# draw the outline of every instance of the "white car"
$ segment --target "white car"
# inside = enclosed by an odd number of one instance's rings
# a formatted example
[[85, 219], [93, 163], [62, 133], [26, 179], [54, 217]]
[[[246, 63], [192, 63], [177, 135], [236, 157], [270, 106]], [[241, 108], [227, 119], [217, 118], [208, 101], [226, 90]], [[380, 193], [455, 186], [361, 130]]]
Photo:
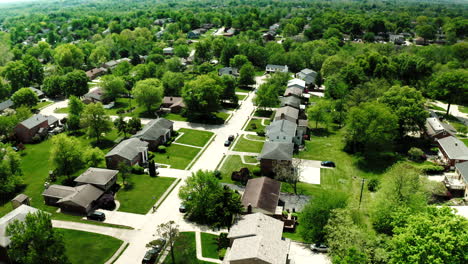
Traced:
[[312, 251], [314, 251], [324, 253], [328, 252], [328, 247], [326, 245], [320, 244], [314, 244], [310, 246]]

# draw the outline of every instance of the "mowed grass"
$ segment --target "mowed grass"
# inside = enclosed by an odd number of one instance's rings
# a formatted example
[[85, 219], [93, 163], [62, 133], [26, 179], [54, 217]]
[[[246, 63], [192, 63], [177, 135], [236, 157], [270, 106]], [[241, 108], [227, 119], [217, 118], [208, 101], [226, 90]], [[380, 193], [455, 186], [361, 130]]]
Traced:
[[116, 198], [120, 203], [119, 211], [140, 214], [146, 214], [176, 179], [168, 177], [151, 177], [146, 174], [141, 175], [131, 175], [127, 180], [128, 182], [127, 187], [122, 187], [117, 193]]
[[459, 139], [463, 142], [464, 142], [465, 145], [468, 146], [468, 138], [463, 138], [465, 139]]
[[238, 155], [229, 155], [225, 157], [225, 160], [222, 166], [219, 170], [221, 172], [222, 176], [221, 182], [228, 183], [235, 183], [235, 182], [231, 180], [231, 175], [233, 171], [238, 171], [242, 168], [247, 168], [252, 172], [254, 168], [256, 168], [259, 166], [247, 164], [242, 163], [241, 157]]
[[[263, 132], [265, 131], [265, 127], [262, 123], [262, 119], [258, 119], [252, 118], [247, 125], [244, 130], [246, 131], [259, 132]], [[263, 123], [266, 125], [268, 125], [271, 123], [270, 120], [266, 119]]]
[[170, 252], [166, 257], [163, 263], [166, 264], [208, 264], [212, 263], [203, 261], [197, 259], [196, 253], [196, 249], [195, 232], [181, 232], [179, 236], [176, 240], [174, 246], [174, 251], [175, 263], [173, 263], [171, 257]]
[[208, 258], [218, 259], [219, 255], [218, 254], [218, 250], [217, 240], [218, 236], [216, 235], [202, 232], [201, 234], [202, 252], [202, 256]]
[[260, 153], [263, 147], [264, 143], [264, 142], [255, 141], [249, 140], [245, 138], [243, 136], [239, 138], [235, 144], [235, 145], [232, 150], [235, 151], [243, 152], [247, 152]]
[[178, 138], [176, 142], [178, 143], [185, 144], [202, 147], [208, 142], [213, 135], [214, 134], [213, 132], [190, 129], [182, 128], [177, 132], [184, 134]]
[[237, 96], [239, 101], [243, 101], [247, 96], [248, 95], [242, 94], [236, 94], [236, 96]]
[[458, 106], [458, 110], [461, 112], [468, 114], [468, 106]]
[[109, 236], [93, 233], [81, 231], [65, 229], [58, 229], [63, 235], [66, 252], [66, 254], [72, 264], [102, 264], [109, 260], [119, 248], [122, 245], [123, 241]]
[[158, 163], [171, 165], [171, 168], [178, 169], [185, 169], [195, 157], [202, 149], [198, 148], [190, 147], [176, 144], [172, 144], [166, 149], [166, 153], [155, 153], [155, 162]]

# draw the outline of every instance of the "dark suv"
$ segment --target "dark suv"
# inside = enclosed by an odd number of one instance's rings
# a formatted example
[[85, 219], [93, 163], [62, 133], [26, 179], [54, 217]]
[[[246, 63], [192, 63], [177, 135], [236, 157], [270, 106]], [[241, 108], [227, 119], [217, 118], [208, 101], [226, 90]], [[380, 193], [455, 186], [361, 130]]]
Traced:
[[87, 218], [91, 220], [104, 221], [106, 218], [104, 213], [103, 212], [95, 211], [91, 211], [93, 212], [88, 213]]
[[144, 258], [142, 259], [142, 263], [145, 264], [153, 264], [155, 261], [157, 257], [159, 252], [158, 251], [154, 249], [149, 249], [145, 254]]

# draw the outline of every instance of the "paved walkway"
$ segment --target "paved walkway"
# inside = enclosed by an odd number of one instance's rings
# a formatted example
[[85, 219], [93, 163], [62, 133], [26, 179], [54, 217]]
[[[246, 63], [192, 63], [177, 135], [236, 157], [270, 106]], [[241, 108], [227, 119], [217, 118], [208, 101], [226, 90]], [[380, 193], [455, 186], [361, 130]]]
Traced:
[[[458, 119], [463, 123], [468, 126], [468, 114], [462, 112], [457, 108], [460, 106], [452, 104], [450, 108], [449, 113], [450, 114]], [[449, 105], [439, 101], [434, 101], [435, 105], [440, 107], [446, 109], [447, 109], [448, 106]], [[445, 109], [444, 114], [445, 114], [446, 110]]]
[[110, 227], [94, 225], [68, 221], [52, 220], [53, 227], [58, 228], [69, 229], [83, 231], [96, 233], [114, 237], [127, 242], [133, 239], [137, 233], [136, 230], [123, 229], [119, 228]]

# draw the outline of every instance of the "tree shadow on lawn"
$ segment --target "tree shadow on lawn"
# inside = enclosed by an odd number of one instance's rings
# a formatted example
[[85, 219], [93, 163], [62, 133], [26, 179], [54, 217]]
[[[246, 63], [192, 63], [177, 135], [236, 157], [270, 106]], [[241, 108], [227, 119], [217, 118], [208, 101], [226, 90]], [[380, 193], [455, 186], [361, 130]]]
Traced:
[[399, 161], [403, 160], [403, 157], [397, 153], [387, 152], [383, 152], [381, 153], [373, 153], [367, 156], [363, 156], [359, 154], [355, 154], [356, 158], [355, 162], [354, 162], [357, 167], [361, 170], [368, 173], [382, 174], [390, 167]]
[[100, 142], [94, 141], [90, 144], [94, 147], [97, 147], [101, 149], [107, 149], [112, 148], [115, 144], [115, 142], [111, 140], [107, 139], [101, 139], [101, 141]]
[[337, 134], [329, 129], [323, 128], [312, 128], [311, 131], [311, 136], [322, 137], [326, 137], [331, 136]]

